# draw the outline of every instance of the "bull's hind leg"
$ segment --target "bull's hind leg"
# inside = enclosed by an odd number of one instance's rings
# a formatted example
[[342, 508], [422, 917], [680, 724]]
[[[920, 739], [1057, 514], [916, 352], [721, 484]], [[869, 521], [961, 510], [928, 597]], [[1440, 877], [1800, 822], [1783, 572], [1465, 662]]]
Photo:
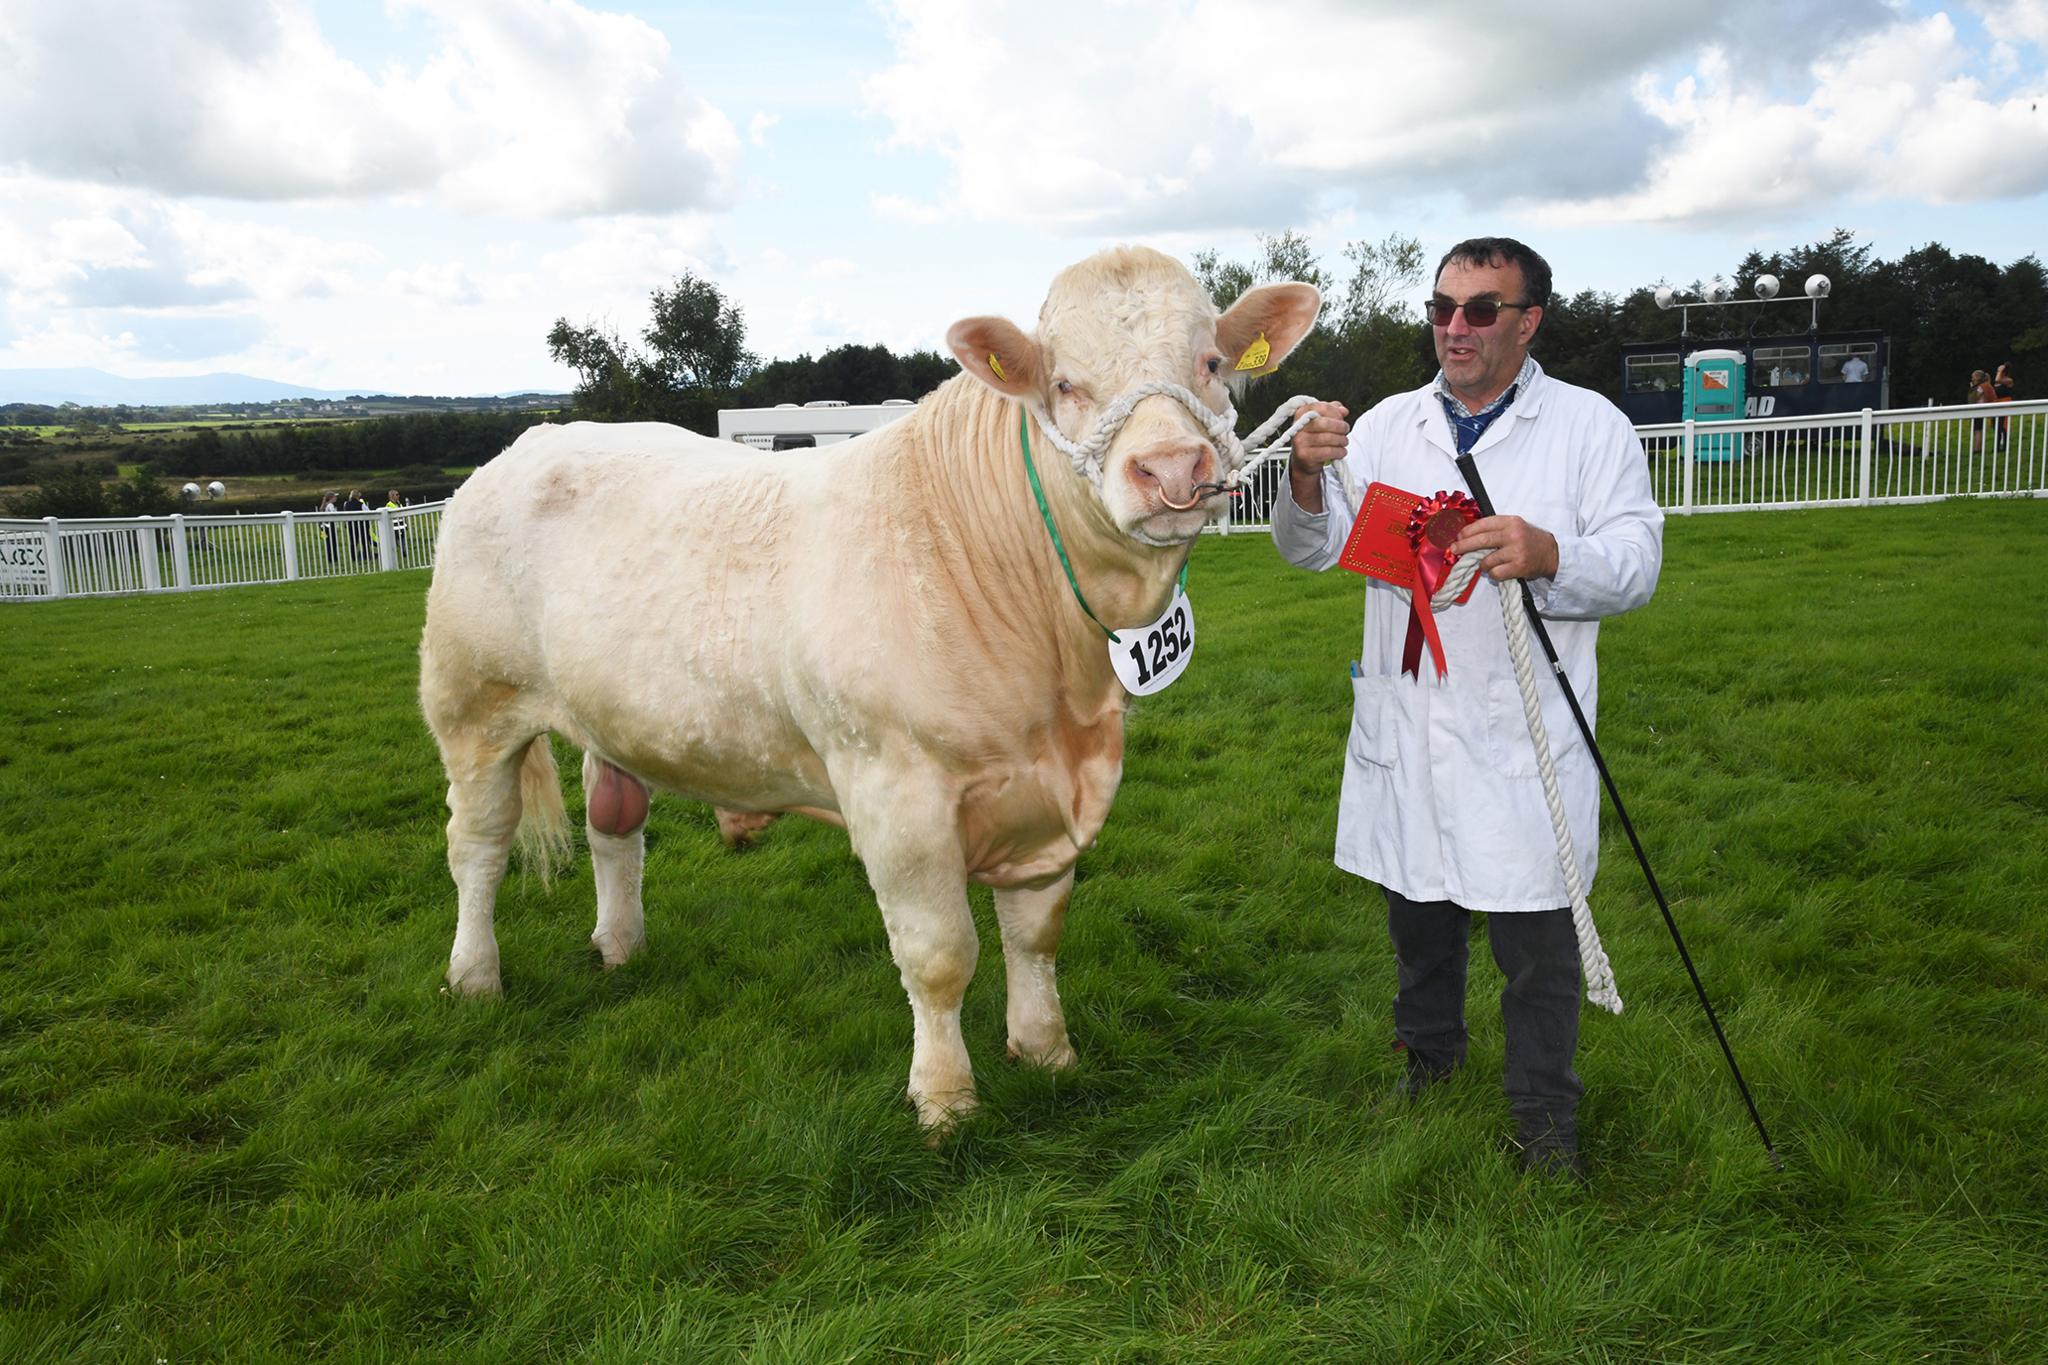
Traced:
[[1071, 867], [1056, 880], [1043, 886], [997, 888], [994, 898], [1006, 966], [1008, 1050], [1013, 1057], [1052, 1069], [1071, 1065], [1077, 1057], [1069, 1041], [1055, 979], [1055, 963], [1074, 877]]
[[645, 944], [642, 891], [644, 862], [644, 825], [649, 806], [648, 791], [638, 780], [590, 753], [585, 753], [582, 776], [586, 795], [586, 828], [597, 892], [597, 922], [591, 938], [607, 969], [624, 964]]
[[863, 803], [847, 812], [847, 827], [874, 889], [913, 1017], [913, 1054], [907, 1090], [922, 1125], [940, 1131], [975, 1106], [973, 1074], [960, 1025], [961, 1004], [976, 967], [978, 940], [966, 895], [964, 866], [950, 812], [925, 808], [904, 790], [883, 788], [875, 805]]
[[521, 816], [520, 773], [528, 742], [508, 746], [479, 735], [438, 736], [449, 778], [448, 864], [457, 889], [458, 924], [446, 976], [452, 991], [463, 996], [498, 995], [501, 990], [499, 952], [494, 933], [495, 897], [504, 875]]

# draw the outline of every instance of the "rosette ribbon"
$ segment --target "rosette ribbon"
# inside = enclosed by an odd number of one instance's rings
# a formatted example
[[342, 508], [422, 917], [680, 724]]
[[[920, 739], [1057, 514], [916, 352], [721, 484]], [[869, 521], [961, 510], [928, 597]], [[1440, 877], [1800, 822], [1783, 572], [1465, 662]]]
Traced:
[[1430, 604], [1431, 597], [1442, 587], [1459, 556], [1449, 549], [1466, 527], [1481, 515], [1477, 503], [1463, 493], [1439, 490], [1434, 496], [1419, 501], [1410, 517], [1405, 532], [1416, 563], [1416, 582], [1410, 594], [1410, 616], [1403, 654], [1403, 673], [1418, 676], [1422, 646], [1426, 641], [1439, 679], [1447, 676], [1447, 663]]

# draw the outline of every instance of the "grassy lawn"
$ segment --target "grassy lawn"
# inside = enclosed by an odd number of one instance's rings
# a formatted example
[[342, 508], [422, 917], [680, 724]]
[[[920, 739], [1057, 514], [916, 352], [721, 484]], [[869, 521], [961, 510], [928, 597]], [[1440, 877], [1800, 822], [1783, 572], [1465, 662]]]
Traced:
[[0, 825], [0, 1359], [828, 1360], [2011, 1361], [2048, 1360], [2048, 763], [2048, 615], [2024, 588], [1989, 591], [2048, 518], [2040, 501], [1674, 518], [1656, 601], [1604, 629], [1601, 740], [1788, 1169], [1770, 1169], [1612, 818], [1594, 903], [1628, 1011], [1585, 1016], [1587, 1189], [1520, 1180], [1506, 1156], [1496, 973], [1475, 944], [1472, 1067], [1413, 1106], [1389, 1104], [1392, 967], [1374, 892], [1329, 865], [1361, 584], [1288, 570], [1256, 534], [1203, 543], [1192, 567], [1201, 643], [1186, 679], [1132, 709], [1124, 789], [1101, 843], [1083, 858], [1060, 973], [1079, 1067], [1059, 1077], [1003, 1063], [1002, 959], [986, 893], [976, 897], [984, 954], [964, 1019], [985, 1107], [952, 1138], [927, 1150], [903, 1099], [910, 1021], [877, 914], [841, 832], [787, 821], [742, 855], [719, 848], [705, 807], [658, 800], [648, 842], [649, 949], [609, 976], [593, 965], [588, 863], [549, 889], [515, 872], [498, 904], [507, 998], [459, 1005], [437, 991], [453, 928], [438, 764], [412, 698], [425, 574], [2, 609]]

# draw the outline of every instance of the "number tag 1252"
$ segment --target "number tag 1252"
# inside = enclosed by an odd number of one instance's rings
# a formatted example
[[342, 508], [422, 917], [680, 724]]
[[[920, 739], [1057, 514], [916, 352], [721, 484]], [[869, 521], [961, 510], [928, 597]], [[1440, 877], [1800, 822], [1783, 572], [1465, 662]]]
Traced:
[[1108, 645], [1112, 665], [1127, 691], [1136, 696], [1160, 692], [1184, 673], [1192, 654], [1194, 635], [1192, 607], [1187, 595], [1177, 587], [1163, 614], [1149, 625], [1117, 631], [1118, 639]]

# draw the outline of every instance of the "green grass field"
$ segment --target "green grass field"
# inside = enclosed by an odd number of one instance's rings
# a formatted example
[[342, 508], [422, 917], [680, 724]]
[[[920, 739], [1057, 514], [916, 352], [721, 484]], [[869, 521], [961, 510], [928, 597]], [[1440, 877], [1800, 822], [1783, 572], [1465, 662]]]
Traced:
[[0, 806], [0, 1359], [1015, 1361], [2039, 1361], [2048, 1358], [2048, 684], [2048, 617], [2023, 580], [2048, 504], [1982, 503], [1673, 519], [1656, 601], [1603, 631], [1602, 742], [1788, 1168], [1770, 1169], [1612, 817], [1594, 904], [1629, 1009], [1585, 1019], [1587, 1188], [1522, 1180], [1505, 1154], [1496, 973], [1475, 949], [1472, 1066], [1412, 1107], [1389, 1104], [1392, 968], [1374, 892], [1329, 865], [1360, 582], [1287, 570], [1259, 535], [1204, 542], [1192, 565], [1200, 644], [1189, 676], [1132, 710], [1124, 788], [1102, 842], [1083, 859], [1060, 972], [1079, 1067], [1059, 1076], [1005, 1064], [1000, 945], [981, 892], [983, 960], [964, 1018], [985, 1105], [955, 1136], [928, 1150], [903, 1099], [910, 1019], [864, 879], [838, 830], [785, 821], [746, 854], [719, 847], [706, 808], [657, 801], [647, 871], [650, 947], [613, 975], [593, 965], [588, 863], [549, 889], [515, 873], [499, 902], [506, 999], [461, 1005], [438, 993], [453, 927], [438, 766], [412, 697], [425, 575], [0, 608]]

